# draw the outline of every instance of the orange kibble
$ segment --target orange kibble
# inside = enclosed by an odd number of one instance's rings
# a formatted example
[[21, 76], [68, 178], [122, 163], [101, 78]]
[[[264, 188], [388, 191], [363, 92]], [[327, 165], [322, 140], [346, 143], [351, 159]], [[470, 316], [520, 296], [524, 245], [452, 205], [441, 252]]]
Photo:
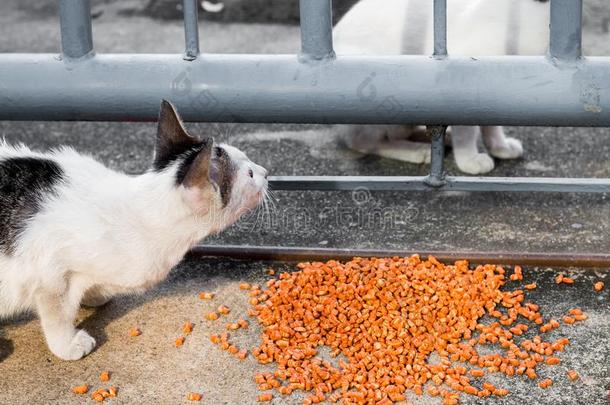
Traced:
[[129, 330], [129, 336], [132, 337], [136, 337], [141, 335], [141, 331], [138, 327], [134, 327]]
[[568, 324], [572, 324], [576, 321], [575, 320], [573, 317], [569, 316], [565, 316], [562, 318], [564, 323]]
[[230, 323], [226, 325], [226, 329], [229, 330], [236, 330], [240, 327], [238, 323]]
[[76, 394], [81, 394], [79, 395], [86, 394], [89, 390], [89, 386], [87, 385], [80, 385], [72, 388], [72, 392]]
[[238, 354], [239, 350], [236, 346], [232, 345], [230, 345], [228, 349], [227, 349], [229, 353], [234, 354]]
[[199, 298], [202, 300], [211, 300], [214, 298], [215, 294], [206, 292], [202, 292], [199, 294]]
[[230, 309], [226, 306], [224, 305], [222, 305], [218, 307], [217, 311], [221, 314], [226, 315], [230, 313]]
[[110, 373], [108, 371], [104, 371], [100, 374], [99, 378], [102, 382], [106, 382], [110, 380]]
[[213, 334], [211, 335], [210, 336], [210, 341], [215, 344], [219, 344], [221, 341], [220, 337], [218, 335], [214, 334]]
[[187, 400], [192, 401], [201, 401], [202, 397], [202, 394], [194, 392], [189, 392], [187, 395]]
[[257, 397], [257, 402], [268, 402], [272, 400], [273, 399], [273, 395], [270, 393], [262, 393], [264, 394], [259, 394]]
[[248, 355], [248, 351], [244, 349], [245, 350], [242, 350], [237, 353], [237, 357], [243, 360], [244, 359], [246, 359]]
[[569, 379], [573, 381], [577, 380], [579, 377], [579, 376], [575, 370], [568, 370], [567, 373]]
[[469, 372], [473, 377], [483, 377], [485, 374], [486, 373], [482, 370], [471, 369]]
[[248, 290], [252, 287], [251, 286], [249, 283], [243, 282], [244, 283], [240, 283], [239, 288], [242, 290]]
[[542, 379], [538, 384], [540, 388], [545, 389], [551, 386], [553, 383], [551, 379]]
[[530, 283], [532, 284], [528, 284], [524, 286], [527, 290], [532, 290], [536, 288], [537, 288], [537, 284], [535, 283]]
[[558, 284], [562, 283], [563, 281], [564, 276], [561, 274], [560, 273], [557, 277], [556, 275], [555, 282]]
[[185, 337], [183, 336], [179, 336], [181, 337], [176, 338], [174, 343], [177, 348], [182, 346], [183, 345], [185, 341]]
[[113, 386], [111, 386], [108, 390], [108, 396], [111, 397], [117, 397], [118, 393], [118, 388]]
[[206, 315], [206, 319], [211, 320], [213, 321], [218, 319], [219, 317], [219, 315], [215, 312], [211, 312], [207, 314]]
[[562, 361], [557, 357], [548, 357], [545, 361], [546, 364], [549, 365], [556, 365], [560, 363]]
[[184, 334], [190, 334], [193, 330], [193, 324], [189, 321], [188, 321], [184, 323], [182, 327], [182, 330]]
[[604, 282], [600, 281], [594, 284], [594, 290], [598, 292], [602, 291], [604, 288]]
[[92, 399], [97, 402], [103, 402], [105, 398], [104, 397], [100, 392], [96, 392], [92, 394]]
[[565, 275], [562, 279], [562, 283], [567, 284], [573, 284], [574, 282], [575, 281], [571, 278], [569, 277], [565, 277]]

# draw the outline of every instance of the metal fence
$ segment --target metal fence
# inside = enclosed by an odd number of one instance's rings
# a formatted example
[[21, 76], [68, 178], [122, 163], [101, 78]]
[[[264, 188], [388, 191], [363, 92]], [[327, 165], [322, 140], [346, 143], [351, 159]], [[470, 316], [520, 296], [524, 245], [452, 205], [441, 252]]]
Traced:
[[[119, 54], [98, 55], [94, 52], [89, 0], [60, 0], [61, 54], [0, 54], [0, 120], [133, 120], [151, 121], [157, 118], [159, 99], [170, 98], [187, 121], [218, 121], [249, 122], [426, 124], [439, 126], [432, 129], [432, 162], [429, 176], [358, 177], [350, 176], [307, 176], [271, 177], [273, 189], [298, 190], [350, 190], [361, 187], [377, 190], [545, 191], [552, 192], [610, 192], [610, 179], [462, 177], [444, 177], [444, 128], [448, 125], [507, 125], [610, 126], [610, 58], [581, 56], [581, 26], [582, 0], [551, 0], [550, 55], [535, 57], [508, 56], [473, 58], [447, 56], [446, 40], [446, 0], [434, 0], [434, 56], [335, 56], [332, 42], [331, 0], [300, 0], [302, 50], [296, 55], [224, 55], [199, 53], [197, 0], [183, 0], [186, 51], [183, 55]], [[376, 76], [374, 88], [362, 95], [362, 84], [372, 75]]]

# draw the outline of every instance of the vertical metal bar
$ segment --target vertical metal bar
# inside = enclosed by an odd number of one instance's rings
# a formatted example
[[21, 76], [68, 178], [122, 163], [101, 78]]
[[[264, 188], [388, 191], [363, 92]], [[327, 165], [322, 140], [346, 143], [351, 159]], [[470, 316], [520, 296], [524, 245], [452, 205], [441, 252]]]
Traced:
[[434, 0], [434, 56], [447, 56], [447, 7], [446, 0]]
[[575, 60], [581, 57], [582, 53], [582, 0], [551, 0], [550, 29], [550, 56], [562, 60]]
[[445, 137], [447, 126], [429, 126], [427, 130], [428, 130], [432, 137], [431, 146], [431, 162], [429, 174], [425, 181], [425, 182], [431, 186], [438, 187], [445, 184], [444, 162], [445, 154]]
[[68, 59], [77, 59], [92, 53], [93, 49], [91, 19], [90, 0], [60, 0], [60, 18], [61, 40], [61, 48], [62, 56]]
[[300, 17], [301, 39], [302, 48], [300, 56], [306, 60], [318, 60], [334, 58], [335, 54], [332, 41], [332, 5], [331, 0], [300, 0]]
[[200, 52], [199, 45], [198, 20], [198, 0], [183, 0], [183, 14], [185, 34], [185, 51], [184, 60], [192, 60], [196, 59]]

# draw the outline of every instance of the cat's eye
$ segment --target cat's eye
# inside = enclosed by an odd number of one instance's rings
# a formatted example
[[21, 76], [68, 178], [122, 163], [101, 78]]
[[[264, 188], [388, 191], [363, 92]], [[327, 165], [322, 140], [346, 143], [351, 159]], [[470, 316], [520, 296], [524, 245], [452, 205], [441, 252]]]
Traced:
[[253, 170], [251, 169], [249, 169], [248, 172], [249, 177], [253, 178]]

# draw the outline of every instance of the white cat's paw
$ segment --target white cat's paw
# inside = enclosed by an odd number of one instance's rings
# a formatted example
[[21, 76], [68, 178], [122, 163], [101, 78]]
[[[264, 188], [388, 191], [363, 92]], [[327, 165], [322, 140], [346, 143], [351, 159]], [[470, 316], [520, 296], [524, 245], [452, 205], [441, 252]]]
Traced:
[[63, 348], [63, 350], [54, 351], [55, 355], [64, 360], [78, 360], [87, 355], [92, 351], [96, 344], [95, 339], [89, 335], [86, 331], [82, 330], [78, 330], [72, 339], [67, 347]]
[[465, 173], [474, 175], [478, 174], [482, 174], [490, 172], [495, 166], [493, 159], [489, 155], [485, 153], [479, 153], [470, 159], [457, 161], [456, 162], [458, 167], [461, 171]]
[[514, 138], [505, 138], [505, 144], [501, 147], [490, 148], [489, 151], [492, 156], [502, 159], [513, 159], [521, 157], [523, 154], [523, 147], [521, 141]]

